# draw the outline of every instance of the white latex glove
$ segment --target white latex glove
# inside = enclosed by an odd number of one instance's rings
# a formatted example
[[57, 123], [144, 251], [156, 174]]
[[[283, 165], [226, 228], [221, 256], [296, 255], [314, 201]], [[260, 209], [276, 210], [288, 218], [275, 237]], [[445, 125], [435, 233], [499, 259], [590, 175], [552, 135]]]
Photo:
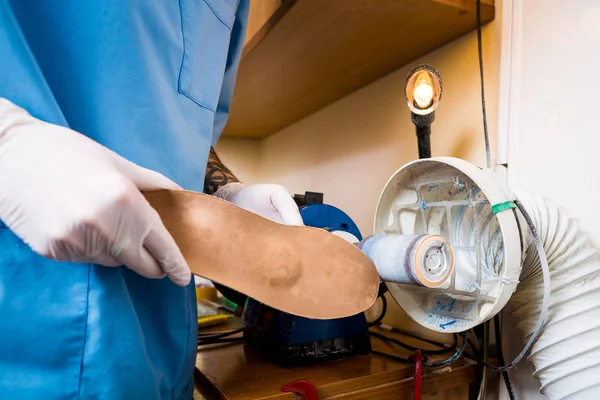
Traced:
[[72, 130], [40, 121], [5, 99], [0, 99], [0, 218], [10, 229], [36, 252], [48, 258], [60, 261], [87, 262], [110, 266], [124, 265], [148, 278], [161, 278], [167, 276], [179, 286], [190, 283], [191, 273], [180, 251], [158, 215], [141, 194], [140, 190], [179, 189], [178, 185], [156, 172], [135, 165], [94, 141]]
[[271, 220], [280, 223], [291, 225], [304, 225], [296, 203], [284, 187], [274, 184], [258, 184], [246, 186], [240, 183], [229, 183], [217, 190], [214, 195], [235, 204], [240, 207]]

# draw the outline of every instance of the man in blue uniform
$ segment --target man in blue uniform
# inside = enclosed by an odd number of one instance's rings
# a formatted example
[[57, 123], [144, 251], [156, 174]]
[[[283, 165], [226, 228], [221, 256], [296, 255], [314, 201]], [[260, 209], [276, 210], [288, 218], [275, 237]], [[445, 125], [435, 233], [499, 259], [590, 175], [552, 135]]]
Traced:
[[249, 0], [0, 0], [0, 399], [190, 399], [192, 391], [197, 334], [195, 294], [189, 269], [177, 246], [140, 191], [181, 188], [212, 193], [281, 223], [302, 224], [294, 202], [281, 186], [272, 185], [243, 185], [222, 165], [212, 149], [225, 125], [246, 29]]

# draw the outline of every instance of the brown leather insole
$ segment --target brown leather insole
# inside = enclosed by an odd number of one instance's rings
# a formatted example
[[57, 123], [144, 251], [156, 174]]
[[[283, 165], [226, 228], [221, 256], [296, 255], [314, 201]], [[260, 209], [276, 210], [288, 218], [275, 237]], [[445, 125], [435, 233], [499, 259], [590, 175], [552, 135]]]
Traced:
[[161, 190], [152, 192], [145, 192], [144, 196], [157, 211], [176, 242], [193, 273], [229, 287], [272, 307], [292, 314], [315, 319], [330, 319], [350, 316], [364, 311], [375, 302], [378, 291], [379, 277], [375, 267], [368, 257], [352, 244], [324, 230], [308, 227], [289, 226], [276, 223], [215, 197], [196, 192]]

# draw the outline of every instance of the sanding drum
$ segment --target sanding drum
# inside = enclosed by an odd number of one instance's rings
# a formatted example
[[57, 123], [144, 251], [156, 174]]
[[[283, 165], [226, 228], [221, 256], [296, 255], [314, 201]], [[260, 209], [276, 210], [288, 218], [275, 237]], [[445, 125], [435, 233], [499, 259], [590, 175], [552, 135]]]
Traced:
[[442, 237], [437, 235], [417, 234], [408, 234], [406, 235], [375, 235], [366, 238], [357, 245], [374, 263], [382, 280], [389, 282], [408, 284], [434, 288], [442, 286], [451, 276], [454, 266], [454, 256], [450, 244]]

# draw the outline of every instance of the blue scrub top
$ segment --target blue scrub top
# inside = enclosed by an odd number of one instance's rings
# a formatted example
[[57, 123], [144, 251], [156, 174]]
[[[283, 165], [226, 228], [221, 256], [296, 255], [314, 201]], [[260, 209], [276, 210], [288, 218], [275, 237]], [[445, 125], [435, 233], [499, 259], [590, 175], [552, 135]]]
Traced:
[[[139, 165], [161, 172], [185, 188], [201, 192], [209, 147], [217, 141], [226, 121], [245, 33], [249, 0], [0, 0], [0, 97], [7, 98], [40, 119], [77, 130]], [[109, 268], [87, 264], [58, 263], [39, 257], [0, 222], [0, 399], [191, 399], [197, 342], [195, 287], [180, 288], [166, 280], [148, 280], [125, 268]]]

